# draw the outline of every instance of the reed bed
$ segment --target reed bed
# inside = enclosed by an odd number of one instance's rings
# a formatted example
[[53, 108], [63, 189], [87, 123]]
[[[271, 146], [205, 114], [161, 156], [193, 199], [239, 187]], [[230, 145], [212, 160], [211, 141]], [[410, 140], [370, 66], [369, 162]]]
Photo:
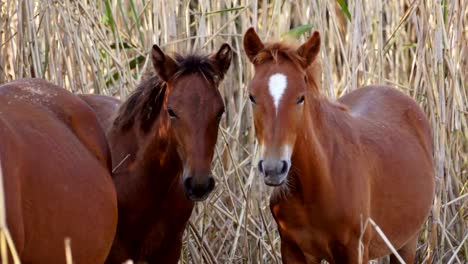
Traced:
[[[417, 263], [468, 263], [468, 214], [467, 210], [468, 184], [468, 79], [468, 1], [460, 0], [329, 1], [283, 0], [168, 1], [160, 0], [104, 0], [100, 1], [84, 0], [0, 0], [0, 83], [24, 77], [42, 77], [77, 93], [100, 93], [125, 99], [151, 67], [147, 55], [153, 43], [157, 43], [166, 51], [186, 52], [191, 51], [211, 52], [227, 41], [233, 48], [235, 53], [232, 65], [220, 89], [225, 99], [227, 112], [222, 121], [213, 167], [217, 180], [217, 188], [207, 201], [197, 204], [186, 230], [180, 263], [281, 263], [279, 251], [280, 239], [268, 206], [269, 189], [265, 186], [252, 165], [256, 163], [256, 145], [246, 89], [254, 71], [242, 51], [242, 34], [251, 26], [255, 26], [260, 36], [267, 39], [297, 38], [302, 42], [314, 29], [322, 33], [323, 91], [332, 100], [365, 84], [390, 84], [400, 89], [417, 100], [425, 111], [433, 127], [436, 186], [436, 196], [431, 215], [424, 227], [418, 247]], [[375, 263], [386, 263], [386, 259]]]

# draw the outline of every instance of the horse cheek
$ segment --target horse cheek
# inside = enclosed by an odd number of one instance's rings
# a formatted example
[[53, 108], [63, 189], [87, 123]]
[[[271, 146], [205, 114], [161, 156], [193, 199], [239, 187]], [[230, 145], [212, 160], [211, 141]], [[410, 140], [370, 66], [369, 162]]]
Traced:
[[264, 132], [262, 121], [262, 117], [261, 113], [254, 113], [254, 120], [255, 132], [257, 140], [260, 143], [258, 144], [263, 144], [264, 140], [264, 136], [263, 132]]

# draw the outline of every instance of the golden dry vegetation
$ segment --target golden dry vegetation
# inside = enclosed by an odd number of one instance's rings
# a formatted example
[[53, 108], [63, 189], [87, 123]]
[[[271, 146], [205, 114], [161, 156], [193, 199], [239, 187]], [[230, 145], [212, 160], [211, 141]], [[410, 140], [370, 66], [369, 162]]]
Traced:
[[413, 1], [407, 0], [383, 1], [229, 0], [222, 1], [106, 0], [0, 0], [0, 83], [25, 77], [42, 77], [77, 93], [99, 93], [124, 98], [135, 88], [148, 65], [147, 53], [154, 42], [167, 51], [177, 51], [183, 53], [190, 51], [212, 52], [225, 41], [233, 47], [235, 54], [231, 68], [221, 88], [226, 104], [227, 112], [222, 122], [213, 168], [219, 185], [207, 201], [197, 205], [186, 231], [180, 263], [280, 263], [279, 245], [280, 240], [268, 207], [269, 190], [258, 177], [253, 165], [256, 158], [256, 145], [246, 87], [254, 72], [242, 51], [242, 35], [252, 25], [256, 27], [261, 37], [267, 39], [298, 37], [302, 42], [314, 29], [322, 33], [323, 92], [332, 99], [366, 84], [391, 84], [415, 98], [424, 109], [433, 127], [435, 170], [437, 184], [436, 197], [431, 215], [421, 234], [417, 259], [418, 263], [433, 257], [433, 263], [468, 263], [468, 214], [467, 210], [468, 166], [468, 100], [468, 0], [447, 0]]

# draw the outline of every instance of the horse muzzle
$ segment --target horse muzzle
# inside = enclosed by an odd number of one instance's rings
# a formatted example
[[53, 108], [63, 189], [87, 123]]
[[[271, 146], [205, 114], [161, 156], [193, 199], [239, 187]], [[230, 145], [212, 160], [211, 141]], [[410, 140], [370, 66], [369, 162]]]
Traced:
[[200, 179], [195, 178], [198, 176], [188, 176], [184, 178], [183, 183], [185, 191], [187, 198], [188, 198], [193, 201], [201, 201], [205, 200], [214, 188], [215, 186], [215, 181], [213, 177], [211, 176], [204, 177]]
[[291, 160], [265, 160], [261, 159], [258, 164], [258, 169], [260, 173], [264, 176], [264, 181], [266, 185], [273, 186], [279, 186], [283, 184], [286, 180], [289, 170], [291, 166]]

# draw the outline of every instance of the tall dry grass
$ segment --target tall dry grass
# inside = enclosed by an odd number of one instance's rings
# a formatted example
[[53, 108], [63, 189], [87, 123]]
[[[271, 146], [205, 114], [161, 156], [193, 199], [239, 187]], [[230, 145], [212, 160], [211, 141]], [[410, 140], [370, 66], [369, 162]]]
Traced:
[[[251, 119], [251, 109], [247, 101], [246, 87], [254, 72], [242, 52], [242, 34], [253, 24], [263, 38], [279, 38], [292, 28], [308, 25], [322, 33], [323, 92], [332, 99], [366, 84], [391, 84], [415, 98], [424, 109], [433, 127], [435, 152], [434, 151], [437, 192], [431, 216], [424, 227], [418, 248], [417, 263], [433, 258], [433, 263], [468, 263], [467, 229], [468, 145], [467, 103], [468, 89], [468, 1], [458, 0], [337, 1], [233, 0], [218, 1], [110, 0], [97, 1], [89, 0], [0, 0], [0, 83], [28, 76], [42, 77], [78, 93], [99, 93], [125, 98], [135, 87], [148, 64], [147, 53], [153, 43], [157, 43], [167, 51], [184, 52], [190, 50], [213, 51], [224, 42], [230, 43], [236, 53], [230, 70], [221, 88], [228, 111], [222, 122], [213, 168], [219, 185], [207, 201], [197, 205], [185, 234], [181, 263], [280, 263], [279, 245], [280, 240], [268, 208], [268, 196], [270, 191], [257, 176], [253, 164], [256, 158], [256, 145]], [[300, 29], [291, 35], [301, 35]], [[309, 30], [300, 39], [309, 35]]]

